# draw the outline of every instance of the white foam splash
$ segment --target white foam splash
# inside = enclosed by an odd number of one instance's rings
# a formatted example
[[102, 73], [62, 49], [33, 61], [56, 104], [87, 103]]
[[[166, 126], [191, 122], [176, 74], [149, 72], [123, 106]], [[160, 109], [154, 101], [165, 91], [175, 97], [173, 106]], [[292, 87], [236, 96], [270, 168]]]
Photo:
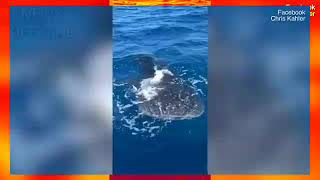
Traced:
[[158, 70], [155, 68], [156, 70], [153, 77], [145, 79], [140, 82], [140, 87], [138, 90], [137, 95], [141, 95], [142, 96], [148, 101], [152, 99], [158, 95], [158, 92], [162, 90], [163, 88], [157, 86], [162, 82], [164, 76], [167, 74], [168, 75], [173, 76], [173, 73], [167, 69], [164, 69]]

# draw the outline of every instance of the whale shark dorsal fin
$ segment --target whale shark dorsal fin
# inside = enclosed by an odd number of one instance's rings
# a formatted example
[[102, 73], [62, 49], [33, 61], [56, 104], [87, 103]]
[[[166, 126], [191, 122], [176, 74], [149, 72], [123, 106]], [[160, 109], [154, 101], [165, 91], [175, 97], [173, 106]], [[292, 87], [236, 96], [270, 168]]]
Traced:
[[142, 55], [137, 58], [137, 62], [139, 65], [144, 75], [149, 77], [150, 75], [150, 77], [154, 75], [155, 71], [155, 65], [156, 67], [155, 61], [155, 57], [154, 57], [150, 55]]

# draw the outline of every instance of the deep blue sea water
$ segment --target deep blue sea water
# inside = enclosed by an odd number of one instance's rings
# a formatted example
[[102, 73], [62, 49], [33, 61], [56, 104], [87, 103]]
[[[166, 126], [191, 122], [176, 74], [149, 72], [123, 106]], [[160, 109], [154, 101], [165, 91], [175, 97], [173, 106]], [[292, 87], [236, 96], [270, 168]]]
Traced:
[[[113, 91], [114, 120], [113, 145], [113, 174], [206, 174], [207, 170], [207, 109], [206, 105], [207, 89], [208, 34], [208, 12], [207, 7], [114, 7], [113, 12]], [[144, 78], [143, 70], [139, 65], [137, 59], [146, 54], [153, 56], [159, 64], [164, 65], [178, 77], [195, 89], [205, 105], [205, 111], [200, 117], [184, 120], [171, 121], [153, 118], [141, 114], [135, 102], [134, 90], [136, 85]]]

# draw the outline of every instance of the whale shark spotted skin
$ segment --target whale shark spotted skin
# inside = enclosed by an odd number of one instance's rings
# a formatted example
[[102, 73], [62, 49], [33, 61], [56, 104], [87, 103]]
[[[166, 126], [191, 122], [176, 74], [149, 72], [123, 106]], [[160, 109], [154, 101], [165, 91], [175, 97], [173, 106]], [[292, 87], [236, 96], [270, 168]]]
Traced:
[[[165, 68], [161, 69], [157, 69], [157, 67], [153, 65], [153, 71], [151, 69], [147, 72], [153, 72], [153, 74], [151, 77], [141, 80], [139, 89], [137, 91], [137, 96], [140, 102], [139, 105], [139, 109], [143, 114], [148, 116], [165, 120], [179, 120], [190, 119], [201, 116], [204, 111], [204, 106], [198, 93], [190, 86], [183, 82], [181, 78], [176, 77], [171, 71]], [[143, 58], [144, 63], [147, 63], [146, 58]], [[148, 62], [147, 64], [149, 65], [152, 63]], [[148, 59], [151, 60], [152, 58]]]

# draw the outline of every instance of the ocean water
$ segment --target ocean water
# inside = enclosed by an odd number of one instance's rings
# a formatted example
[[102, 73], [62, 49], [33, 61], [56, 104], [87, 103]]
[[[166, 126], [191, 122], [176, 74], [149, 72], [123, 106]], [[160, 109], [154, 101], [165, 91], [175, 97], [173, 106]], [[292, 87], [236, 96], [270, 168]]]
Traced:
[[[208, 7], [113, 7], [113, 119], [113, 174], [206, 174], [207, 168], [207, 87], [208, 32]], [[139, 58], [149, 56], [154, 58], [157, 64], [156, 68], [168, 68], [172, 73], [188, 86], [192, 88], [200, 98], [204, 106], [204, 113], [198, 117], [181, 120], [169, 120], [147, 116], [140, 112], [137, 101], [136, 92], [141, 81], [147, 78], [146, 73], [150, 67], [139, 66]]]

